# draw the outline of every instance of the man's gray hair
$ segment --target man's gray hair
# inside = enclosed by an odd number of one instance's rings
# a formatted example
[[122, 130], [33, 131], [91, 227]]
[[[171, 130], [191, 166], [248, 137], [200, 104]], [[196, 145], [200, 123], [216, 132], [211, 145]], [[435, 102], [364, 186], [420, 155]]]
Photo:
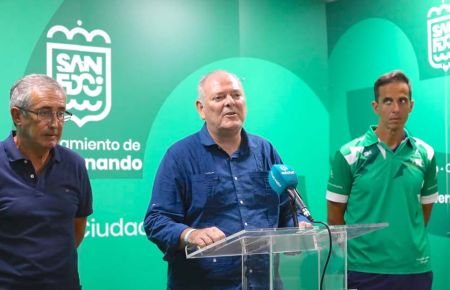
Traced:
[[10, 108], [15, 107], [19, 107], [25, 109], [29, 109], [30, 98], [33, 91], [41, 93], [49, 92], [58, 94], [66, 100], [66, 94], [63, 88], [59, 85], [57, 81], [46, 75], [42, 74], [32, 74], [25, 76], [16, 82], [12, 87], [10, 91]]
[[218, 69], [220, 70], [215, 70], [210, 72], [201, 78], [198, 85], [198, 93], [197, 100], [202, 104], [204, 104], [205, 97], [204, 88], [203, 88], [206, 81], [209, 77], [217, 73], [222, 72], [220, 73], [225, 73], [231, 76], [237, 80], [239, 84], [242, 89], [242, 84], [239, 77], [236, 75], [230, 72], [223, 70], [222, 70]]

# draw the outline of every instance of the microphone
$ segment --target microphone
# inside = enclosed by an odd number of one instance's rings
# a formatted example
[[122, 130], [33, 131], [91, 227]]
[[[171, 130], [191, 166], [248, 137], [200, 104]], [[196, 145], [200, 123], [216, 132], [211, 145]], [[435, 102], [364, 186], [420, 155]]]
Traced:
[[302, 199], [300, 194], [297, 190], [296, 187], [298, 183], [298, 179], [296, 174], [294, 170], [290, 167], [286, 165], [280, 164], [274, 164], [271, 169], [268, 177], [269, 183], [272, 189], [279, 194], [281, 194], [286, 191], [289, 195], [290, 199], [294, 201], [296, 206], [300, 209], [301, 213], [310, 221], [313, 222], [314, 220]]

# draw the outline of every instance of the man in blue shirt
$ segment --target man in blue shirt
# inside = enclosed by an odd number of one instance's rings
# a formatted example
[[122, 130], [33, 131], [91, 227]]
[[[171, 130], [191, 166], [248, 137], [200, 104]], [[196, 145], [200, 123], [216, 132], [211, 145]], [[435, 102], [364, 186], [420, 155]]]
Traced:
[[83, 239], [86, 223], [86, 217], [92, 213], [92, 193], [84, 161], [81, 157], [69, 150], [58, 145], [65, 121], [72, 115], [66, 110], [66, 94], [56, 81], [45, 75], [29, 75], [16, 82], [10, 93], [10, 113], [16, 129], [12, 131], [9, 137], [0, 144], [0, 290], [81, 290], [77, 266], [77, 248]]
[[[156, 244], [164, 254], [164, 258], [168, 263], [168, 289], [215, 289], [242, 289], [241, 257], [210, 258], [187, 260], [183, 249], [186, 245], [204, 247], [244, 229], [271, 228], [293, 226], [288, 198], [284, 195], [278, 196], [270, 187], [268, 180], [268, 173], [273, 164], [282, 163], [281, 159], [273, 146], [261, 137], [249, 134], [242, 128], [246, 115], [246, 101], [243, 89], [238, 77], [226, 71], [214, 71], [203, 78], [199, 84], [199, 94], [196, 107], [205, 124], [200, 131], [176, 143], [169, 148], [161, 163], [155, 179], [151, 200], [145, 219], [144, 225], [148, 238]], [[267, 289], [269, 283], [265, 257], [252, 256], [245, 259], [249, 284], [247, 289]], [[301, 216], [302, 224], [307, 219]]]

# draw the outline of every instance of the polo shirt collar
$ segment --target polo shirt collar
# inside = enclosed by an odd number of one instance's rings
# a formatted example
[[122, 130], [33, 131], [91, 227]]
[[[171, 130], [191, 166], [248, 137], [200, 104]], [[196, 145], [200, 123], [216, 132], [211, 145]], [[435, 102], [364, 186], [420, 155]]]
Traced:
[[[363, 138], [362, 144], [365, 148], [366, 147], [379, 143], [380, 141], [377, 134], [375, 133], [375, 129], [378, 127], [375, 125], [371, 125], [369, 129], [365, 134]], [[405, 127], [404, 130], [406, 143], [407, 141], [413, 148], [416, 146], [414, 140], [409, 132]]]
[[406, 128], [404, 129], [406, 142], [407, 142], [414, 148], [416, 148], [416, 144], [415, 140], [409, 131]]
[[[4, 143], [6, 156], [7, 156], [10, 162], [13, 162], [27, 159], [18, 149], [14, 141], [14, 135], [15, 137], [17, 131], [13, 130], [5, 141]], [[61, 156], [57, 146], [51, 150], [51, 161], [60, 162], [61, 160]]]

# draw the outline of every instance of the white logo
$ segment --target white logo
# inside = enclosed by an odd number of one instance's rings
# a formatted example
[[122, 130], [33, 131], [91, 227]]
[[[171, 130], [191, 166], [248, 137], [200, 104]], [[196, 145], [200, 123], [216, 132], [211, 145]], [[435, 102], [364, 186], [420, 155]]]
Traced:
[[280, 164], [279, 167], [281, 171], [280, 173], [283, 175], [293, 175], [295, 174], [294, 170], [293, 170], [287, 166], [283, 164]]
[[285, 165], [281, 164], [279, 168], [283, 171], [287, 171], [290, 169]]
[[424, 166], [423, 161], [422, 159], [412, 159], [412, 161], [415, 165], [419, 167], [423, 167]]
[[421, 155], [419, 151], [419, 149], [416, 149], [416, 150], [414, 154], [411, 158], [411, 162], [417, 166], [419, 167], [423, 167], [424, 166], [424, 162]]
[[[70, 30], [61, 25], [57, 25], [50, 28], [47, 34], [48, 39], [56, 38], [58, 34], [62, 33], [64, 37], [64, 43], [54, 42], [47, 42], [47, 75], [55, 79], [63, 86], [66, 91], [68, 99], [67, 110], [73, 113], [72, 120], [80, 127], [90, 121], [98, 121], [102, 120], [109, 114], [111, 107], [111, 47], [105, 47], [111, 43], [110, 37], [105, 31], [97, 29], [90, 32], [80, 27], [77, 27]], [[99, 39], [103, 41], [98, 47]], [[91, 44], [96, 41], [97, 47]], [[78, 21], [78, 26], [82, 25], [81, 21]], [[84, 42], [89, 45], [80, 45]]]
[[450, 5], [443, 4], [440, 6], [430, 8], [427, 15], [428, 21], [428, 56], [429, 64], [434, 68], [446, 71], [450, 68]]

